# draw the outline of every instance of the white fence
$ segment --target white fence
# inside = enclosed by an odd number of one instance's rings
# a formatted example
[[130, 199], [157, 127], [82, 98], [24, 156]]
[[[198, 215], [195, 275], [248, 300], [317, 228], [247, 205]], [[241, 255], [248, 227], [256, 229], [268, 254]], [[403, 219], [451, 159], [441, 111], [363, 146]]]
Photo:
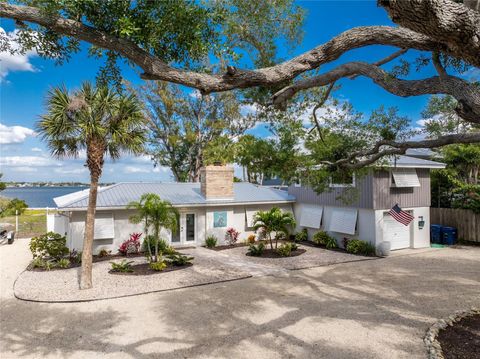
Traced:
[[68, 223], [68, 217], [64, 215], [58, 214], [54, 213], [56, 214], [48, 214], [47, 217], [47, 232], [53, 232], [58, 233], [62, 235], [66, 235], [67, 231]]

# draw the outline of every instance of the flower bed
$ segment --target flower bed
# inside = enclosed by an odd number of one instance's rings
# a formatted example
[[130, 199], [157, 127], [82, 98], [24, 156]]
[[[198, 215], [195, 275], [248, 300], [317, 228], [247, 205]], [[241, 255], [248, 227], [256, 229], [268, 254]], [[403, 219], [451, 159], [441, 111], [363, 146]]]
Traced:
[[131, 266], [131, 272], [122, 272], [110, 270], [109, 273], [111, 274], [118, 275], [137, 276], [146, 275], [150, 275], [164, 273], [178, 270], [187, 268], [192, 266], [194, 264], [190, 263], [180, 266], [168, 265], [161, 271], [152, 270], [149, 263], [142, 263], [140, 264], [136, 264]]
[[[281, 255], [274, 249], [265, 249], [261, 255], [256, 256], [254, 257], [263, 258], [282, 258], [299, 256], [303, 254], [308, 251], [305, 249], [299, 248], [295, 250], [290, 252], [290, 255], [286, 256]], [[248, 256], [252, 256], [252, 254], [248, 252], [245, 254]]]

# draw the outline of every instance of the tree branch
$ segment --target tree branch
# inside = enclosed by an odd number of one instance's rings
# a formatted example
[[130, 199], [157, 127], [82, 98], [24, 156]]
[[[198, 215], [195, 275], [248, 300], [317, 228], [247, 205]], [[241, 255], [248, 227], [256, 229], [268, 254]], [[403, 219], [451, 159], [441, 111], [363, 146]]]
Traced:
[[340, 66], [326, 73], [299, 81], [277, 92], [273, 97], [273, 102], [276, 107], [284, 108], [287, 101], [300, 91], [314, 87], [324, 86], [329, 84], [342, 78], [351, 76], [355, 74], [362, 75], [371, 78], [375, 83], [391, 93], [403, 97], [415, 96], [427, 94], [447, 94], [453, 96], [460, 103], [456, 110], [458, 115], [468, 122], [476, 123], [480, 123], [480, 92], [475, 85], [456, 77], [447, 75], [441, 81], [438, 76], [420, 80], [402, 80], [394, 77], [385, 71], [374, 65], [360, 62], [352, 62]]
[[[381, 26], [358, 27], [346, 31], [327, 42], [290, 60], [274, 66], [255, 70], [241, 70], [230, 66], [225, 74], [209, 74], [183, 70], [168, 65], [159, 58], [152, 55], [129, 40], [124, 38], [119, 38], [76, 21], [58, 16], [50, 16], [35, 7], [12, 5], [0, 1], [0, 16], [6, 18], [34, 23], [61, 34], [79, 39], [99, 47], [113, 51], [130, 60], [144, 70], [142, 78], [152, 80], [161, 80], [181, 84], [201, 90], [205, 93], [257, 86], [270, 86], [291, 80], [300, 74], [316, 68], [322, 64], [338, 59], [341, 55], [350, 50], [371, 45], [388, 45], [428, 51], [439, 50], [449, 52], [447, 48], [440, 43], [432, 40], [428, 37], [406, 29]], [[462, 58], [462, 52], [449, 54]], [[480, 56], [476, 61], [476, 65], [480, 67]]]
[[[376, 143], [372, 149], [368, 150], [354, 152], [346, 158], [335, 162], [321, 161], [321, 163], [328, 165], [341, 167], [353, 170], [354, 169], [359, 169], [372, 164], [379, 160], [381, 158], [390, 155], [399, 155], [404, 154], [410, 148], [437, 148], [451, 144], [466, 143], [480, 143], [480, 132], [473, 132], [475, 133], [455, 134], [442, 136], [435, 139], [431, 139], [419, 141], [407, 141], [403, 142], [391, 141], [380, 141]], [[356, 159], [361, 158], [361, 160]]]
[[446, 77], [447, 76], [448, 76], [445, 69], [441, 63], [439, 53], [437, 52], [433, 52], [432, 55], [432, 61], [436, 70], [439, 75], [441, 79]]

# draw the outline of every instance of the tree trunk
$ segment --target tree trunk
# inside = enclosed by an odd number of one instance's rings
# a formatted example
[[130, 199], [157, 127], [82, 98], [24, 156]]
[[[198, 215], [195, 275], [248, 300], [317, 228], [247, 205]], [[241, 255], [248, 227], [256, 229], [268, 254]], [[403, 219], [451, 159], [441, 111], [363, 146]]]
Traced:
[[91, 181], [90, 186], [88, 205], [85, 227], [84, 239], [82, 257], [82, 263], [80, 283], [80, 289], [88, 289], [92, 288], [92, 254], [94, 235], [95, 218], [97, 198], [98, 184], [102, 171], [104, 161], [103, 156], [105, 151], [105, 147], [102, 140], [94, 139], [90, 139], [87, 143], [87, 167], [89, 168]]

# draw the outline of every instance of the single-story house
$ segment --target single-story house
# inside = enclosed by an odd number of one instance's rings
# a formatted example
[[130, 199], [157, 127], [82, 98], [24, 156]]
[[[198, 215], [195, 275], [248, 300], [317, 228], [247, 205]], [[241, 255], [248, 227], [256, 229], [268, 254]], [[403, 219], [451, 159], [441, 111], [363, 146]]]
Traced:
[[[121, 243], [129, 238], [129, 234], [135, 232], [144, 232], [143, 224], [132, 224], [129, 219], [134, 214], [133, 210], [127, 209], [128, 204], [133, 201], [138, 201], [143, 193], [155, 193], [178, 209], [180, 213], [180, 221], [178, 231], [173, 234], [166, 230], [162, 230], [161, 236], [173, 245], [182, 246], [203, 245], [207, 236], [214, 235], [218, 238], [219, 244], [223, 242], [227, 228], [232, 227], [239, 231], [241, 241], [254, 233], [252, 226], [253, 215], [260, 210], [268, 210], [273, 207], [278, 207], [285, 211], [293, 212], [292, 205], [296, 199], [286, 191], [245, 183], [234, 183], [233, 167], [226, 166], [207, 166], [201, 170], [201, 183], [120, 183], [100, 189], [98, 193], [94, 240], [94, 253], [104, 249], [116, 252]], [[60, 213], [51, 216], [49, 229], [67, 235], [67, 244], [70, 249], [82, 250], [88, 196], [88, 189], [63, 196], [54, 199]]]
[[[297, 221], [297, 230], [307, 228], [310, 235], [321, 229], [335, 237], [341, 247], [344, 238], [358, 238], [369, 242], [376, 246], [381, 242], [388, 240], [391, 244], [391, 249], [415, 248], [428, 247], [430, 243], [430, 207], [431, 203], [430, 170], [444, 168], [445, 164], [424, 159], [407, 156], [396, 156], [380, 167], [371, 167], [367, 174], [359, 178], [354, 175], [349, 179], [349, 183], [339, 183], [331, 182], [329, 191], [318, 194], [310, 188], [297, 184], [290, 185], [287, 192], [296, 198], [294, 210]], [[403, 210], [410, 213], [415, 219], [407, 226], [399, 222], [389, 215], [390, 210], [397, 203]], [[347, 205], [342, 197], [347, 189], [352, 192], [351, 201]]]
[[[164, 229], [160, 235], [174, 245], [203, 245], [207, 236], [215, 235], [221, 244], [227, 228], [232, 227], [241, 232], [240, 241], [253, 234], [252, 219], [255, 212], [276, 207], [293, 212], [297, 222], [296, 232], [306, 227], [311, 238], [316, 231], [324, 230], [336, 238], [339, 245], [343, 245], [343, 238], [357, 238], [368, 241], [376, 246], [382, 241], [389, 241], [392, 249], [429, 247], [430, 241], [430, 170], [444, 168], [444, 164], [424, 159], [406, 156], [397, 156], [381, 167], [371, 167], [367, 174], [360, 177], [352, 176], [348, 183], [331, 182], [329, 190], [319, 194], [308, 187], [293, 183], [285, 190], [242, 182], [234, 183], [232, 166], [208, 166], [202, 169], [200, 183], [120, 183], [100, 189], [98, 193], [95, 231], [94, 252], [103, 248], [116, 252], [120, 244], [134, 232], [143, 232], [142, 224], [132, 224], [129, 219], [135, 211], [127, 209], [129, 202], [138, 201], [143, 193], [156, 193], [163, 199], [171, 202], [180, 212], [179, 228], [175, 235]], [[88, 197], [88, 189], [54, 199], [60, 212], [50, 219], [49, 229], [67, 235], [68, 247], [81, 250], [82, 246]], [[415, 218], [407, 227], [396, 221], [387, 213], [396, 204]], [[341, 196], [348, 192], [354, 194], [348, 203]]]

